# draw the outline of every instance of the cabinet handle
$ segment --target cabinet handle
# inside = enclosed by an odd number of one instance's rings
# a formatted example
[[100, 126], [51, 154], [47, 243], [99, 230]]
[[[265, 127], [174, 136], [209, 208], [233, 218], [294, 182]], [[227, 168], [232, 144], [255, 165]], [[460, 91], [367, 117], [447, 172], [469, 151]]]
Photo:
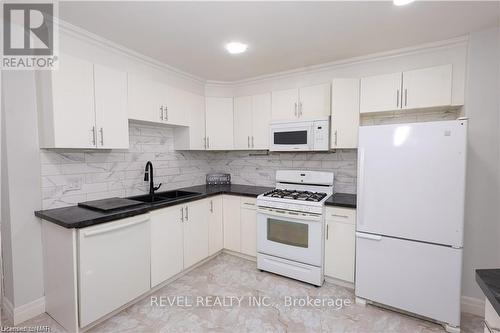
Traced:
[[189, 219], [188, 212], [188, 208], [186, 205], [185, 209], [186, 213], [185, 214], [185, 218], [187, 222]]
[[164, 119], [163, 112], [163, 106], [161, 106], [160, 109], [160, 120], [163, 120]]
[[103, 127], [100, 128], [101, 140], [101, 146], [104, 146], [104, 140], [103, 131]]
[[254, 136], [252, 136], [251, 139], [251, 147], [254, 148]]
[[167, 122], [169, 117], [168, 116], [168, 106], [165, 106], [165, 119]]
[[205, 136], [203, 140], [204, 140], [204, 148], [207, 149], [207, 139]]
[[407, 89], [406, 87], [404, 92], [405, 96], [405, 106], [407, 106]]
[[327, 222], [326, 229], [326, 240], [330, 239], [329, 238], [329, 225]]
[[299, 102], [299, 111], [298, 112], [300, 118], [302, 115], [302, 102]]
[[181, 206], [180, 212], [181, 210], [181, 222], [184, 222], [184, 210]]
[[250, 148], [250, 136], [247, 136], [247, 148]]
[[96, 146], [96, 133], [95, 126], [93, 126], [91, 132], [92, 130], [92, 145], [95, 146]]
[[338, 133], [337, 135], [338, 131], [339, 130], [335, 130], [334, 135], [334, 143], [335, 147], [337, 147], [337, 143]]
[[209, 150], [210, 146], [209, 141], [209, 137], [207, 137], [207, 147]]
[[399, 107], [400, 94], [400, 90], [398, 89], [397, 89], [397, 104], [396, 105], [398, 109]]
[[210, 204], [210, 212], [213, 213], [213, 202], [211, 199]]
[[294, 105], [295, 105], [294, 113], [297, 118], [298, 116], [298, 112], [297, 111], [298, 105], [297, 107], [297, 103], [296, 101]]
[[345, 218], [349, 218], [349, 216], [345, 215], [332, 214], [329, 216], [336, 217]]

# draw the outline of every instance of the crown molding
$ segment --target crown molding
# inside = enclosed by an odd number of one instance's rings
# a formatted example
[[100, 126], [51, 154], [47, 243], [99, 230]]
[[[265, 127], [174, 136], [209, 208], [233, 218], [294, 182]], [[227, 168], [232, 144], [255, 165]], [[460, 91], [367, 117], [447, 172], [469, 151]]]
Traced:
[[195, 83], [202, 84], [206, 84], [207, 79], [183, 71], [140, 53], [132, 50], [120, 44], [116, 43], [82, 28], [76, 26], [58, 18], [54, 23], [59, 27], [59, 32], [92, 44], [102, 48], [105, 48], [111, 51], [127, 57], [175, 76], [182, 79], [194, 81]]
[[318, 73], [355, 65], [358, 64], [378, 61], [384, 59], [402, 57], [432, 51], [451, 48], [468, 44], [469, 36], [467, 35], [445, 40], [427, 43], [409, 47], [375, 53], [326, 63], [298, 68], [234, 81], [225, 81], [209, 80], [183, 71], [140, 53], [132, 50], [120, 44], [111, 41], [58, 18], [56, 23], [59, 27], [61, 32], [65, 34], [107, 49], [175, 76], [179, 78], [192, 81], [198, 84], [202, 84], [208, 87], [218, 87], [233, 88], [272, 80], [296, 77], [301, 75]]
[[345, 59], [321, 64], [303, 67], [275, 73], [263, 75], [251, 78], [227, 82], [227, 81], [206, 80], [206, 85], [212, 87], [239, 87], [251, 84], [255, 84], [270, 80], [283, 79], [308, 74], [312, 74], [352, 66], [358, 64], [373, 62], [385, 59], [407, 56], [432, 51], [447, 49], [459, 46], [466, 46], [469, 39], [468, 35], [440, 41], [422, 44], [415, 46], [380, 52], [362, 56]]

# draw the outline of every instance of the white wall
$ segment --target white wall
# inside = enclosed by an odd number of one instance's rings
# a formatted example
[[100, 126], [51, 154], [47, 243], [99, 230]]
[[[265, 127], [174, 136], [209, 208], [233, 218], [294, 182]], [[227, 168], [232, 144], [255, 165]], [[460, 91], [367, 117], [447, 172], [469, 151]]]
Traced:
[[41, 207], [40, 184], [40, 164], [38, 143], [34, 73], [30, 71], [4, 71], [2, 75], [2, 122], [3, 126], [2, 135], [2, 228], [3, 246], [6, 272], [5, 277], [5, 296], [15, 307], [25, 304], [40, 298], [44, 296], [43, 283], [42, 248], [40, 221], [34, 216], [33, 211]]
[[465, 112], [470, 119], [469, 124], [465, 218], [465, 228], [463, 274], [463, 295], [471, 297], [483, 298], [483, 294], [476, 283], [474, 270], [480, 268], [500, 268], [500, 220], [499, 209], [500, 205], [499, 186], [500, 181], [499, 164], [499, 115], [500, 111], [499, 100], [499, 61], [500, 57], [499, 30], [493, 29], [472, 34], [470, 40], [467, 90]]

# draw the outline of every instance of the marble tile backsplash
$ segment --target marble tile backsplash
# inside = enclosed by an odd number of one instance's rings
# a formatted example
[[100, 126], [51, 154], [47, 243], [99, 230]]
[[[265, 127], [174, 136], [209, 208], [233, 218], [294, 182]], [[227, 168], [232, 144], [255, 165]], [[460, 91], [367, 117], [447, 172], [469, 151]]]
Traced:
[[277, 153], [233, 151], [229, 152], [177, 151], [173, 150], [173, 129], [165, 127], [132, 124], [130, 126], [130, 148], [126, 150], [90, 151], [68, 150], [41, 150], [41, 162], [43, 209], [48, 209], [73, 205], [79, 202], [117, 196], [121, 197], [147, 193], [149, 184], [143, 181], [144, 167], [148, 160], [153, 161], [155, 183], [162, 183], [161, 190], [166, 190], [205, 183], [205, 174], [211, 172], [224, 172], [231, 173], [233, 183], [267, 186], [273, 186], [275, 182], [275, 170], [282, 169], [326, 170], [335, 172], [335, 187], [338, 192], [356, 193], [356, 150], [345, 150], [329, 153]]

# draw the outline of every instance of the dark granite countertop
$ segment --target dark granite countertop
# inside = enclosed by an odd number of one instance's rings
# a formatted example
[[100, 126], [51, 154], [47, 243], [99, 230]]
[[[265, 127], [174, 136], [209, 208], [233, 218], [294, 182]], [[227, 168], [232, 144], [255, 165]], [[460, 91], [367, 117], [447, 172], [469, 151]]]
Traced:
[[349, 208], [356, 208], [356, 206], [357, 198], [355, 194], [340, 193], [336, 193], [326, 200], [325, 205], [328, 206], [335, 206]]
[[500, 269], [476, 269], [476, 281], [491, 304], [500, 317]]
[[[147, 203], [118, 211], [106, 212], [101, 212], [81, 207], [75, 206], [38, 211], [34, 212], [36, 216], [43, 219], [54, 223], [66, 228], [82, 228], [107, 222], [146, 213], [153, 210], [185, 203], [221, 194], [230, 194], [242, 196], [255, 197], [265, 192], [272, 190], [274, 188], [268, 187], [245, 185], [232, 184], [230, 185], [201, 185], [177, 189], [179, 190], [200, 193], [200, 194], [187, 197], [177, 200], [153, 203]], [[335, 206], [354, 208], [356, 207], [356, 196], [351, 194], [336, 193], [327, 200], [326, 205]], [[157, 193], [161, 196], [161, 191]]]

